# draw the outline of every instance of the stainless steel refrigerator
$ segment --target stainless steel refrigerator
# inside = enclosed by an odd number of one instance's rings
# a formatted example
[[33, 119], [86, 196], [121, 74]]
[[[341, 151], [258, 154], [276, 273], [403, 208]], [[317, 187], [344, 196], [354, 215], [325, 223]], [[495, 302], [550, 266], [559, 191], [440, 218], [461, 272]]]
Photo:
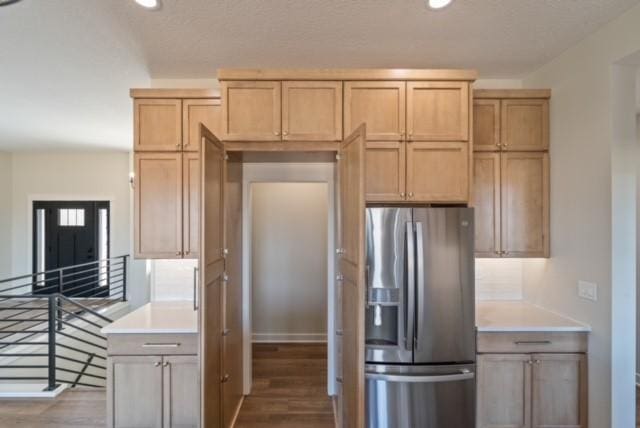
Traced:
[[366, 280], [367, 286], [366, 329], [366, 424], [372, 428], [475, 428], [475, 349], [474, 243], [473, 208], [370, 207], [366, 213]]

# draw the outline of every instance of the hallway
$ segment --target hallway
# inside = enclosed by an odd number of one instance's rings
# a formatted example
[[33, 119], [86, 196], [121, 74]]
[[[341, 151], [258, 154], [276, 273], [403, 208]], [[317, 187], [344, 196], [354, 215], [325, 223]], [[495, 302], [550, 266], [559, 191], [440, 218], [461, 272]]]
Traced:
[[253, 386], [251, 394], [244, 399], [236, 425], [237, 428], [274, 427], [327, 428], [335, 426], [331, 399], [327, 394], [326, 378], [327, 374], [326, 344], [253, 344]]

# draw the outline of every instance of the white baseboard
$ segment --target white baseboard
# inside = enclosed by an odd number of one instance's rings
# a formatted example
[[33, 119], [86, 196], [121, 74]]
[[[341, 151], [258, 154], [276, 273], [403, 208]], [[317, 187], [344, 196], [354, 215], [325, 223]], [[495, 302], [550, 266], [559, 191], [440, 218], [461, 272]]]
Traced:
[[252, 343], [323, 343], [327, 341], [327, 334], [309, 333], [252, 333]]

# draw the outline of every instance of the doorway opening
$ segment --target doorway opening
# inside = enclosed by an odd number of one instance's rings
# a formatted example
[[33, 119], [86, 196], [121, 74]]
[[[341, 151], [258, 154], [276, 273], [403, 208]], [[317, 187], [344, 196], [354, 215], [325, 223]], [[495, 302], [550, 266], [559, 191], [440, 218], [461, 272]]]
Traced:
[[[243, 170], [243, 218], [244, 348], [244, 389], [245, 399], [238, 416], [238, 423], [251, 423], [265, 417], [275, 420], [285, 418], [294, 425], [298, 417], [301, 424], [312, 420], [319, 426], [335, 426], [331, 396], [334, 390], [334, 342], [328, 332], [333, 331], [334, 295], [334, 210], [334, 163], [271, 164], [245, 164]], [[270, 408], [269, 412], [260, 411], [266, 404]]]
[[[32, 238], [33, 258], [33, 274], [110, 258], [110, 203], [106, 201], [33, 201], [33, 234]], [[58, 292], [70, 297], [77, 296], [106, 297], [109, 292], [108, 270], [105, 265], [105, 269], [99, 269], [98, 280], [92, 276], [76, 280], [72, 288], [65, 290], [60, 288], [55, 272], [47, 274], [50, 278], [37, 278], [32, 290], [36, 294], [47, 294]]]

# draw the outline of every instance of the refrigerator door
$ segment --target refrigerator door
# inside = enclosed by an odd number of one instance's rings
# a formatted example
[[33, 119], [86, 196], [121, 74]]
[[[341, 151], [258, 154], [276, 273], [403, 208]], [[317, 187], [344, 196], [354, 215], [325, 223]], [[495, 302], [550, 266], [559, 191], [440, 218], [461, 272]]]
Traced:
[[413, 213], [416, 244], [416, 325], [414, 349], [414, 364], [444, 363], [449, 364], [471, 362], [475, 361], [475, 321], [474, 262], [473, 247], [474, 243], [473, 208], [414, 208]]
[[438, 366], [397, 366], [367, 365], [365, 377], [366, 383], [366, 427], [371, 428], [475, 428], [475, 365], [470, 365]]
[[[411, 300], [411, 308], [407, 307], [407, 283], [415, 277], [415, 269], [407, 270], [407, 263], [412, 262], [412, 257], [407, 258], [407, 245], [413, 245], [407, 242], [407, 230], [412, 231], [411, 208], [380, 207], [366, 209], [366, 264], [367, 304], [365, 312], [365, 341], [366, 351], [365, 360], [371, 362], [412, 363], [413, 335], [407, 335], [408, 327], [413, 326], [414, 314], [413, 305], [415, 301]], [[409, 232], [409, 241], [415, 237]], [[415, 255], [412, 250], [409, 255]]]

